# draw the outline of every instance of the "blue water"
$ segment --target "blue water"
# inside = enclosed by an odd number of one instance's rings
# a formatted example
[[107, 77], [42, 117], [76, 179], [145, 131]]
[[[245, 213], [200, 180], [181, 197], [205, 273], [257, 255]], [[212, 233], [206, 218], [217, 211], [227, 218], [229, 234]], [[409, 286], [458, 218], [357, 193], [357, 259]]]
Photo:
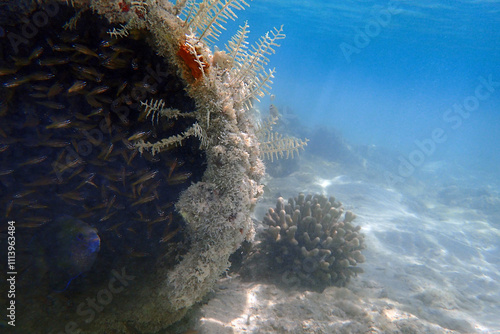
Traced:
[[[269, 66], [278, 69], [272, 91], [276, 98], [274, 102], [278, 107], [287, 108], [295, 113], [303, 124], [308, 126], [327, 125], [337, 129], [350, 144], [374, 145], [394, 150], [407, 159], [414, 150], [423, 150], [416, 144], [433, 140], [433, 132], [438, 128], [439, 141], [434, 148], [429, 144], [422, 163], [446, 160], [471, 171], [484, 172], [494, 179], [499, 176], [497, 167], [500, 161], [497, 147], [500, 143], [500, 8], [497, 1], [374, 1], [326, 1], [254, 0], [246, 11], [239, 13], [238, 25], [248, 19], [252, 36], [256, 38], [273, 27], [283, 24], [287, 37], [272, 58]], [[467, 116], [460, 116], [452, 107], [465, 104], [470, 111]], [[481, 84], [481, 78], [495, 82], [488, 92], [477, 86]], [[480, 99], [475, 98], [476, 88], [485, 93]], [[264, 100], [262, 110], [269, 104], [269, 100]], [[234, 29], [229, 23], [228, 31], [233, 33]]]

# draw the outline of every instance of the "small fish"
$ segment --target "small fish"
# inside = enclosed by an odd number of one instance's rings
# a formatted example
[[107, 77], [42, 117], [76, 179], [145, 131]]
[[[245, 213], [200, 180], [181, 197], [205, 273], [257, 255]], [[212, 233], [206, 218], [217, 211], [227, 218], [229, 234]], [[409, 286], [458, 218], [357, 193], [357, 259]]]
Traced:
[[107, 187], [112, 191], [120, 195], [122, 195], [121, 191], [115, 186], [111, 184], [107, 185]]
[[84, 45], [78, 44], [74, 44], [73, 47], [77, 52], [90, 56], [94, 57], [99, 58], [98, 54], [91, 50], [91, 49]]
[[80, 35], [76, 33], [68, 32], [63, 32], [65, 33], [61, 33], [60, 38], [66, 43], [73, 43], [77, 41], [80, 37]]
[[0, 68], [0, 76], [13, 74], [17, 72], [18, 68], [12, 67], [8, 67], [10, 68]]
[[32, 86], [31, 84], [31, 88], [33, 88], [35, 90], [43, 92], [47, 92], [49, 89], [49, 87], [42, 85], [37, 84], [33, 84]]
[[40, 163], [46, 160], [47, 158], [47, 156], [41, 156], [39, 157], [30, 159], [24, 162], [19, 164], [19, 167], [28, 165], [32, 165]]
[[102, 222], [107, 220], [117, 213], [117, 211], [115, 211], [111, 213], [104, 216], [100, 219], [99, 218], [99, 222]]
[[95, 95], [91, 95], [87, 94], [86, 97], [87, 103], [91, 106], [99, 109], [103, 107], [103, 104], [97, 101]]
[[27, 58], [22, 58], [18, 57], [10, 56], [11, 59], [15, 61], [15, 66], [19, 66], [21, 67], [29, 65], [31, 63], [31, 59]]
[[68, 94], [72, 94], [79, 91], [83, 89], [87, 84], [85, 81], [84, 81], [79, 80], [75, 81], [71, 87], [67, 90]]
[[101, 153], [99, 154], [98, 158], [106, 161], [107, 159], [108, 161], [109, 156], [113, 150], [114, 146], [111, 142], [107, 149], [103, 149]]
[[163, 236], [159, 241], [159, 243], [162, 243], [167, 242], [173, 238], [180, 230], [180, 227], [179, 227], [176, 229], [175, 230], [163, 235]]
[[114, 203], [116, 199], [116, 195], [113, 195], [113, 196], [109, 202], [106, 209], [106, 213], [107, 215], [109, 211]]
[[62, 58], [58, 58], [55, 57], [51, 58], [40, 59], [37, 61], [39, 66], [48, 66], [48, 67], [52, 66], [61, 65], [69, 63], [70, 59], [66, 57]]
[[107, 48], [111, 46], [115, 43], [116, 43], [117, 40], [102, 40], [100, 44], [101, 47]]
[[47, 96], [46, 94], [37, 92], [33, 92], [35, 93], [31, 93], [28, 95], [34, 98], [46, 98]]
[[131, 163], [134, 158], [138, 155], [138, 150], [133, 150], [131, 154], [128, 161], [127, 160], [127, 165], [130, 166], [131, 166]]
[[49, 80], [55, 77], [56, 76], [52, 73], [41, 72], [37, 72], [30, 75], [29, 78], [30, 80], [41, 81]]
[[133, 203], [132, 202], [132, 207], [138, 205], [147, 203], [153, 201], [156, 197], [153, 195], [150, 196], [142, 198], [137, 201]]
[[104, 108], [100, 107], [96, 109], [93, 112], [87, 116], [87, 118], [98, 115], [102, 115], [102, 114], [104, 110]]
[[51, 98], [62, 92], [63, 88], [63, 86], [59, 83], [58, 82], [54, 84], [49, 88], [48, 94], [47, 92], [47, 97]]
[[81, 72], [82, 72], [91, 76], [95, 78], [102, 77], [103, 75], [103, 74], [97, 71], [94, 67], [90, 66], [78, 66], [76, 67], [80, 73]]
[[37, 104], [44, 106], [48, 108], [53, 109], [60, 110], [65, 108], [65, 105], [63, 104], [51, 101], [36, 101]]
[[134, 51], [130, 49], [126, 48], [123, 46], [115, 44], [111, 46], [111, 49], [118, 53], [134, 53]]
[[173, 171], [174, 171], [178, 164], [178, 160], [176, 157], [173, 162], [171, 164], [169, 170], [168, 179], [170, 179], [172, 175]]
[[148, 83], [143, 81], [142, 81], [134, 83], [134, 86], [141, 89], [141, 90], [145, 90], [151, 92], [152, 94], [156, 94], [157, 91]]
[[39, 145], [43, 146], [57, 148], [61, 148], [70, 145], [70, 143], [66, 141], [62, 140], [48, 140], [43, 142]]
[[23, 219], [31, 222], [34, 223], [41, 225], [40, 224], [48, 223], [47, 222], [51, 221], [51, 219], [47, 217], [42, 217], [39, 216], [35, 217], [27, 217]]
[[46, 125], [46, 129], [51, 129], [55, 128], [59, 129], [60, 128], [64, 128], [69, 127], [70, 123], [71, 125], [71, 120], [67, 119], [69, 120], [66, 120], [55, 122], [47, 126]]
[[152, 255], [146, 252], [139, 252], [133, 250], [133, 249], [129, 252], [129, 256], [136, 258], [140, 258], [150, 256]]
[[0, 176], [3, 176], [11, 174], [15, 171], [11, 169], [6, 169], [8, 170], [0, 170]]
[[127, 86], [128, 82], [126, 81], [124, 81], [120, 86], [118, 90], [117, 91], [116, 97], [118, 97], [123, 91]]
[[44, 209], [48, 208], [48, 206], [35, 202], [31, 204], [28, 207], [31, 209]]
[[141, 176], [138, 180], [131, 184], [134, 186], [138, 184], [143, 183], [149, 180], [154, 178], [157, 175], [158, 171], [159, 170], [153, 170], [155, 171], [148, 172]]
[[[101, 167], [106, 165], [106, 162], [96, 159], [92, 159], [94, 160], [89, 160], [88, 163], [90, 163], [92, 165]], [[117, 181], [108, 177], [110, 176], [104, 175], [102, 175], [106, 178], [112, 181]]]
[[94, 183], [93, 182], [94, 177], [95, 179], [96, 174], [94, 173], [90, 173], [82, 182], [75, 190], [77, 190], [83, 186], [87, 184], [88, 184], [96, 188], [98, 188], [98, 186]]
[[122, 69], [127, 67], [128, 65], [128, 61], [123, 59], [117, 58], [109, 58], [101, 62], [101, 65], [109, 69], [113, 70], [118, 69]]
[[14, 88], [19, 86], [27, 82], [29, 82], [30, 78], [29, 76], [18, 76], [20, 77], [15, 77], [12, 79], [8, 81], [3, 83], [3, 86], [6, 88]]
[[77, 201], [81, 201], [85, 199], [82, 194], [76, 191], [73, 191], [65, 193], [61, 194], [58, 194], [58, 196], [64, 199], [69, 199]]
[[24, 190], [26, 191], [22, 191], [17, 193], [12, 196], [16, 199], [22, 198], [31, 194], [37, 191], [35, 190]]
[[85, 168], [85, 166], [81, 166], [73, 172], [67, 180], [68, 181], [70, 180], [81, 173]]
[[43, 47], [38, 47], [34, 49], [30, 55], [29, 58], [31, 60], [38, 58], [43, 52]]
[[146, 193], [145, 192], [146, 197], [147, 195], [156, 194], [157, 198], [157, 189], [160, 185], [162, 182], [162, 180], [158, 180], [158, 181], [150, 185]]
[[107, 91], [109, 88], [108, 86], [102, 85], [104, 86], [99, 86], [95, 88], [87, 94], [90, 95], [94, 95], [101, 94]]
[[140, 139], [144, 139], [148, 137], [151, 133], [151, 131], [142, 131], [134, 134], [128, 138], [126, 139], [129, 141], [135, 141]]
[[[84, 164], [84, 161], [78, 158], [75, 159], [71, 161], [63, 163], [59, 163], [60, 159], [59, 157], [52, 165], [53, 169], [50, 174], [58, 173], [59, 175], [63, 173], [68, 169], [71, 169], [82, 164]], [[63, 150], [60, 155], [61, 158], [63, 156], [65, 151]]]
[[192, 173], [188, 172], [184, 172], [182, 173], [178, 173], [174, 174], [169, 178], [167, 179], [167, 183], [170, 185], [175, 185], [183, 183], [190, 177], [191, 177]]
[[57, 292], [61, 292], [67, 289], [71, 282], [77, 277], [90, 270], [95, 260], [100, 249], [100, 239], [96, 229], [84, 222], [73, 217], [67, 216], [62, 216], [52, 222], [44, 224], [40, 231], [35, 234], [32, 246], [34, 255], [36, 259], [36, 268], [39, 275], [44, 275], [48, 280], [50, 287]]
[[51, 46], [54, 51], [61, 52], [69, 52], [74, 50], [71, 46], [62, 44], [56, 44]]
[[37, 228], [44, 225], [44, 223], [38, 222], [23, 222], [19, 224], [16, 224], [17, 227], [28, 228]]
[[118, 227], [124, 224], [124, 222], [119, 222], [121, 223], [118, 223], [112, 226], [105, 231], [114, 231], [120, 239], [122, 236], [118, 231]]
[[41, 178], [35, 181], [29, 183], [25, 183], [22, 185], [26, 186], [31, 187], [45, 186], [50, 185], [54, 185], [58, 182], [56, 178], [46, 177], [41, 177]]
[[12, 209], [14, 202], [15, 201], [11, 200], [9, 201], [8, 202], [6, 208], [6, 212], [5, 217], [8, 218]]

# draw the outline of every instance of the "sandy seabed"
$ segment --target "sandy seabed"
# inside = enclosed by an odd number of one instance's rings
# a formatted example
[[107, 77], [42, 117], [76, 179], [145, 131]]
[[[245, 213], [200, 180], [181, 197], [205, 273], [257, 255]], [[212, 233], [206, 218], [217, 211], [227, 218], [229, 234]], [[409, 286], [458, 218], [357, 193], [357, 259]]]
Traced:
[[[221, 279], [208, 302], [197, 309], [195, 328], [201, 333], [447, 333], [500, 333], [500, 222], [496, 204], [500, 204], [498, 197], [486, 196], [483, 190], [473, 189], [458, 181], [454, 184], [438, 185], [434, 182], [427, 184], [413, 180], [396, 188], [390, 187], [380, 180], [372, 180], [363, 173], [342, 174], [341, 166], [311, 157], [301, 159], [299, 170], [283, 178], [270, 178], [265, 181], [267, 191], [255, 212], [255, 218], [260, 220], [269, 207], [274, 207], [277, 196], [294, 197], [300, 192], [333, 195], [358, 216], [354, 223], [361, 225], [367, 247], [363, 252], [367, 261], [361, 265], [365, 272], [351, 281], [347, 288], [329, 287], [321, 293], [286, 289], [273, 283], [245, 280], [236, 275]], [[257, 225], [257, 232], [263, 227]]]

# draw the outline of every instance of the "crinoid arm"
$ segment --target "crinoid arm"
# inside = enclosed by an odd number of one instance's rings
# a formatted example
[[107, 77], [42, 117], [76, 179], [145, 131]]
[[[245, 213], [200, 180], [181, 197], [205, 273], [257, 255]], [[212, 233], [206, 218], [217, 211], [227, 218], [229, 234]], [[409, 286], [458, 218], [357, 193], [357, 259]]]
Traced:
[[290, 137], [286, 137], [281, 134], [274, 132], [268, 132], [265, 138], [260, 141], [260, 149], [261, 157], [269, 160], [274, 161], [274, 158], [278, 159], [283, 158], [294, 158], [294, 153], [298, 154], [300, 149], [304, 149], [305, 146], [307, 146], [308, 139], [303, 140], [298, 138]]
[[187, 28], [190, 28], [198, 33], [199, 40], [209, 43], [217, 40], [220, 35], [221, 31], [225, 29], [223, 24], [227, 23], [227, 19], [235, 20], [237, 17], [233, 10], [242, 10], [249, 6], [249, 4], [243, 0], [203, 0], [201, 3], [197, 4], [193, 1], [189, 1], [185, 11], [186, 17], [184, 22]]
[[230, 41], [234, 40], [233, 44], [230, 44], [228, 50], [233, 57], [235, 65], [231, 72], [231, 77], [229, 84], [234, 87], [240, 87], [243, 83], [247, 85], [246, 91], [242, 98], [241, 102], [249, 109], [252, 105], [252, 100], [260, 98], [267, 94], [272, 83], [271, 79], [274, 77], [275, 69], [267, 71], [265, 67], [269, 62], [268, 56], [275, 53], [275, 49], [281, 45], [276, 42], [287, 37], [283, 32], [283, 26], [267, 32], [264, 36], [260, 37], [259, 41], [248, 50], [245, 46], [247, 25], [241, 27], [239, 33]]
[[127, 26], [127, 25], [122, 24], [121, 23], [120, 28], [113, 28], [113, 29], [108, 31], [109, 36], [113, 38], [120, 38], [127, 37], [129, 34], [129, 30]]
[[282, 134], [272, 131], [272, 127], [277, 123], [279, 117], [273, 117], [271, 116], [257, 127], [256, 134], [259, 140], [260, 146], [260, 152], [261, 158], [273, 161], [275, 159], [290, 158], [288, 157], [294, 158], [294, 154], [299, 154], [299, 149], [305, 149], [309, 140], [307, 138], [303, 140], [298, 138], [286, 136]]
[[244, 25], [240, 27], [236, 34], [235, 34], [227, 44], [226, 47], [228, 54], [233, 60], [233, 64], [236, 61], [243, 61], [248, 49], [248, 43], [247, 39], [250, 32], [248, 23], [245, 21]]
[[206, 145], [206, 141], [203, 130], [201, 128], [198, 123], [194, 123], [190, 128], [180, 134], [171, 136], [154, 143], [146, 142], [142, 139], [137, 141], [134, 145], [141, 154], [145, 151], [150, 151], [152, 155], [160, 152], [164, 149], [174, 146], [182, 146], [182, 142], [187, 138], [193, 136], [197, 137], [202, 142], [201, 146]]
[[165, 117], [176, 120], [181, 117], [194, 117], [194, 113], [182, 113], [179, 109], [171, 108], [165, 108], [165, 102], [162, 100], [156, 100], [150, 99], [152, 100], [144, 102], [142, 101], [140, 102], [144, 109], [143, 113], [145, 118], [151, 117], [151, 121], [154, 125], [156, 119], [156, 123], [158, 123], [160, 117]]

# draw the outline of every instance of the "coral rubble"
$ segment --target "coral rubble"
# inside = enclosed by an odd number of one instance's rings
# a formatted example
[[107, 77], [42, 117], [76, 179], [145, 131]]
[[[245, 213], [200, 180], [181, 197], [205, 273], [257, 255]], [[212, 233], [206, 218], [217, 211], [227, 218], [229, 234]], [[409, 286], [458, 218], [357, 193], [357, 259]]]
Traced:
[[263, 249], [273, 260], [273, 272], [280, 274], [283, 281], [298, 283], [302, 286], [320, 291], [329, 285], [345, 286], [352, 276], [362, 272], [362, 268], [355, 266], [366, 261], [360, 250], [365, 248], [363, 235], [359, 233], [361, 227], [351, 224], [356, 216], [350, 211], [344, 211], [341, 203], [335, 201], [334, 197], [327, 198], [323, 195], [305, 195], [301, 193], [297, 197], [289, 199], [287, 204], [281, 196], [277, 202], [275, 209], [270, 208], [263, 220], [266, 226]]

